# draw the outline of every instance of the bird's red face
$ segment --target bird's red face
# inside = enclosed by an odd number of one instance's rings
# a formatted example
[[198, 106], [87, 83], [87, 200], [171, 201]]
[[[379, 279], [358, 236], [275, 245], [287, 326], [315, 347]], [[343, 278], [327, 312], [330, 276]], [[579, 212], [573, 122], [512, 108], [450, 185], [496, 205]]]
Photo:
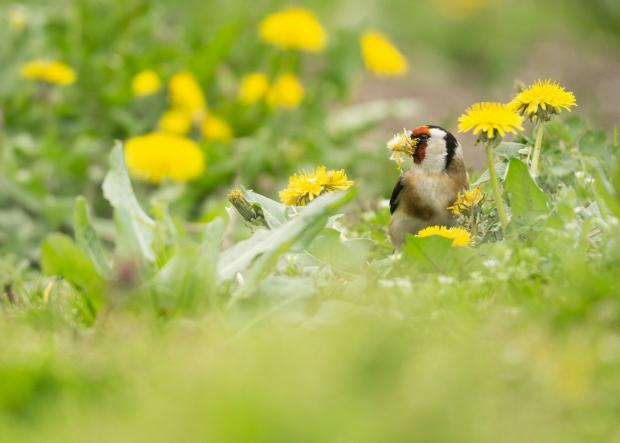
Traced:
[[426, 151], [428, 144], [428, 140], [431, 136], [430, 128], [427, 125], [418, 127], [411, 132], [411, 138], [414, 148], [413, 159], [416, 164], [420, 164], [426, 156]]

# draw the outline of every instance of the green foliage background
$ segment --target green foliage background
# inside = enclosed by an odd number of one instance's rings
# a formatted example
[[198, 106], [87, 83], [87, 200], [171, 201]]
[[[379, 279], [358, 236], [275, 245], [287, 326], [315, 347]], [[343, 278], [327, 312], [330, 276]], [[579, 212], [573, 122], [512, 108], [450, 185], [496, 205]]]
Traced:
[[[583, 116], [599, 117], [587, 84], [564, 85], [575, 90], [580, 106], [573, 116], [551, 122], [546, 129], [541, 176], [535, 182], [525, 166], [531, 128], [495, 153], [513, 220], [503, 238], [491, 200], [483, 202], [476, 246], [457, 250], [442, 238], [410, 238], [400, 254], [394, 254], [385, 234], [389, 215], [384, 201], [397, 175], [382, 146], [396, 118], [410, 118], [418, 103], [404, 99], [387, 101], [381, 92], [386, 83], [368, 83], [358, 51], [359, 31], [373, 26], [392, 36], [409, 57], [414, 77], [431, 73], [458, 80], [445, 86], [457, 94], [461, 77], [473, 78], [481, 100], [507, 86], [533, 43], [551, 37], [584, 50], [603, 42], [611, 54], [617, 48], [620, 10], [614, 1], [490, 1], [486, 8], [460, 19], [443, 16], [432, 1], [301, 2], [315, 11], [331, 36], [327, 52], [312, 57], [278, 52], [256, 39], [257, 22], [281, 2], [59, 0], [51, 2], [0, 3], [0, 441], [213, 441], [217, 442], [536, 441], [614, 441], [619, 438], [620, 388], [620, 295], [617, 282], [620, 265], [620, 170], [618, 136], [608, 121], [591, 124]], [[204, 176], [191, 184], [152, 186], [129, 180], [118, 141], [152, 129], [167, 100], [163, 94], [141, 101], [131, 98], [130, 78], [142, 68], [154, 68], [165, 78], [182, 69], [192, 69], [205, 89], [210, 108], [231, 122], [237, 137], [231, 145], [200, 142], [209, 162]], [[234, 98], [239, 77], [255, 68], [275, 71], [283, 66], [299, 71], [308, 95], [300, 109], [282, 114], [244, 108]], [[347, 170], [356, 190], [326, 195], [302, 210], [287, 209], [274, 200], [292, 171], [321, 164]], [[61, 90], [43, 89], [18, 77], [20, 64], [36, 57], [59, 58], [77, 69], [79, 82]], [[246, 199], [261, 207], [270, 230], [258, 229], [226, 211], [225, 194], [234, 185], [244, 186]], [[16, 34], [7, 24], [8, 12], [21, 7], [29, 18], [28, 28]], [[457, 115], [439, 102], [426, 110], [452, 129]], [[471, 171], [471, 181], [486, 187], [484, 171]]]

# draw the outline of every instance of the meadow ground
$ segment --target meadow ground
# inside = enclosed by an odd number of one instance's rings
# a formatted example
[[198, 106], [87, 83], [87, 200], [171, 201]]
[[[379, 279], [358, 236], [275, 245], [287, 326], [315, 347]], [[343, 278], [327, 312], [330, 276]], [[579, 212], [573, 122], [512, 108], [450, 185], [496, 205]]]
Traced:
[[[618, 156], [620, 8], [610, 1], [398, 0], [282, 3], [230, 1], [126, 1], [101, 0], [40, 2], [0, 3], [0, 442], [65, 441], [354, 442], [548, 442], [620, 442], [620, 160]], [[427, 122], [447, 127], [463, 144], [471, 184], [451, 209], [459, 226], [418, 232], [396, 252], [387, 237], [390, 193], [401, 171], [410, 167], [415, 145], [406, 131]]]

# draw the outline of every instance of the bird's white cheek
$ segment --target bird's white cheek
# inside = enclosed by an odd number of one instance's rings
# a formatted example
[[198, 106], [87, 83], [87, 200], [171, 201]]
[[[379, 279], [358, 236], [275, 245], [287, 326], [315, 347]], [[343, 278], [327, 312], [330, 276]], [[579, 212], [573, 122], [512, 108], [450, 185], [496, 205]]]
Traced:
[[425, 156], [423, 160], [419, 166], [424, 170], [428, 172], [436, 172], [443, 171], [445, 168], [446, 157], [447, 153], [443, 144], [431, 140], [427, 146], [425, 152]]

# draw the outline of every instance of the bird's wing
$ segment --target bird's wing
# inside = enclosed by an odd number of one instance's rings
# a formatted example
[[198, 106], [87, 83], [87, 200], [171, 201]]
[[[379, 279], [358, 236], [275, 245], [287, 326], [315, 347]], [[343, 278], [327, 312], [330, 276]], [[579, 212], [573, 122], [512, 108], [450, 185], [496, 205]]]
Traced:
[[390, 206], [390, 214], [393, 214], [396, 210], [400, 201], [400, 196], [402, 191], [404, 187], [404, 182], [402, 174], [398, 179], [396, 183], [392, 192], [389, 204]]

